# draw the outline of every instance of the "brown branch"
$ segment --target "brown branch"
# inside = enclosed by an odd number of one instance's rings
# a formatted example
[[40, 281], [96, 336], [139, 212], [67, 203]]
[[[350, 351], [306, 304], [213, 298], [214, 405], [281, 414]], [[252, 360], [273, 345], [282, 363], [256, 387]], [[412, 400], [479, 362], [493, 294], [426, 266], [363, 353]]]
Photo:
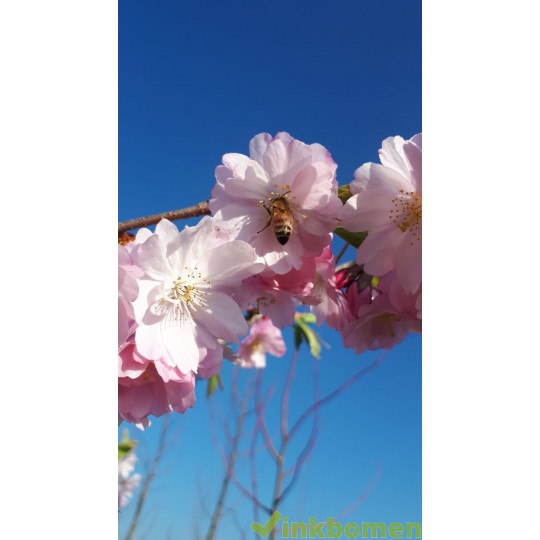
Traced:
[[270, 453], [276, 462], [279, 458], [277, 451], [274, 446], [268, 431], [263, 415], [263, 403], [260, 397], [261, 392], [262, 376], [262, 370], [259, 370], [257, 374], [255, 395], [256, 399], [257, 423], [263, 437], [264, 442], [269, 453]]
[[129, 220], [118, 224], [118, 233], [120, 234], [132, 230], [156, 224], [163, 219], [167, 219], [173, 221], [206, 215], [211, 215], [207, 200], [190, 207], [166, 212], [144, 217]]

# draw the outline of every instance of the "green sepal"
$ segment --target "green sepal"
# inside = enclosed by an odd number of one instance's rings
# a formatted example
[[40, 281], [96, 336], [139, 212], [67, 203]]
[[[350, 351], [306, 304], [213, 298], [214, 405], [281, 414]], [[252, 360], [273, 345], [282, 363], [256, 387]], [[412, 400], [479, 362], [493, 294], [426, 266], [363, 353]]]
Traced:
[[346, 202], [352, 195], [349, 184], [344, 185], [338, 186], [338, 196], [344, 205]]
[[351, 245], [357, 249], [362, 243], [364, 241], [368, 234], [367, 232], [361, 232], [357, 233], [351, 232], [347, 230], [342, 227], [337, 227], [334, 231], [335, 234]]
[[208, 380], [206, 396], [208, 398], [215, 392], [218, 386], [220, 390], [223, 390], [223, 384], [221, 378], [219, 374], [216, 374], [209, 378]]
[[314, 331], [309, 325], [316, 323], [316, 316], [312, 313], [304, 313], [300, 314], [296, 313], [295, 318], [294, 330], [295, 336], [295, 346], [298, 351], [302, 340], [306, 342], [310, 348], [310, 352], [314, 358], [319, 359], [320, 357], [321, 347], [318, 335]]

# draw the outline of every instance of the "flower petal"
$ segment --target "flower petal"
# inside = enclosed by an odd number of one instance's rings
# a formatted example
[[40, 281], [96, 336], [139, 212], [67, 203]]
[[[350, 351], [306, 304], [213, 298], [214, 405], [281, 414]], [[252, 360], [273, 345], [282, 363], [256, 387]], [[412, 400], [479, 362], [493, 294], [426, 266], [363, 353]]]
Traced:
[[[235, 287], [239, 285], [243, 279], [263, 271], [265, 267], [263, 263], [257, 261], [257, 256], [254, 249], [250, 245], [243, 241], [237, 240], [216, 247], [208, 253], [208, 258], [206, 262], [206, 274], [210, 282], [213, 289], [220, 287]], [[201, 269], [205, 263], [201, 261]]]
[[212, 291], [212, 294], [207, 297], [208, 308], [195, 312], [193, 316], [196, 323], [204, 327], [217, 339], [222, 339], [226, 341], [234, 342], [238, 341], [237, 336], [247, 334], [248, 327], [241, 310], [237, 303], [226, 294], [216, 291]]

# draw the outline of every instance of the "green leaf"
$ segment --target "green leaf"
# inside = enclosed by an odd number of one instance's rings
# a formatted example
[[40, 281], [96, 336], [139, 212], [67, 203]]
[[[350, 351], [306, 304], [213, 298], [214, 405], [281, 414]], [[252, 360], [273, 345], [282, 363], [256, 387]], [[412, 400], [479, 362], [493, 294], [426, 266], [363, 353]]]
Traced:
[[295, 327], [298, 327], [301, 336], [299, 344], [296, 338], [296, 330], [295, 333], [295, 344], [298, 343], [296, 347], [298, 349], [303, 338], [310, 348], [310, 352], [316, 359], [320, 358], [321, 347], [318, 336], [309, 325], [309, 323], [315, 323], [316, 319], [315, 315], [311, 313], [304, 313], [302, 314], [296, 314], [295, 319]]
[[207, 391], [206, 396], [208, 398], [213, 394], [218, 387], [219, 387], [220, 390], [223, 390], [223, 384], [219, 374], [216, 374], [208, 379]]
[[338, 187], [338, 196], [341, 200], [344, 205], [346, 202], [352, 195], [350, 188], [351, 187], [347, 184]]
[[295, 316], [296, 320], [300, 319], [303, 323], [310, 324], [316, 324], [316, 318], [315, 314], [310, 312], [305, 312], [307, 313], [296, 313]]
[[125, 441], [125, 440], [118, 444], [118, 459], [120, 460], [132, 451], [136, 445], [136, 441]]
[[299, 325], [295, 324], [293, 326], [294, 338], [295, 350], [299, 350], [301, 344], [303, 339], [303, 334], [301, 329]]
[[354, 233], [347, 230], [342, 227], [337, 227], [334, 231], [335, 234], [354, 247], [357, 248], [360, 246], [367, 236], [367, 232]]

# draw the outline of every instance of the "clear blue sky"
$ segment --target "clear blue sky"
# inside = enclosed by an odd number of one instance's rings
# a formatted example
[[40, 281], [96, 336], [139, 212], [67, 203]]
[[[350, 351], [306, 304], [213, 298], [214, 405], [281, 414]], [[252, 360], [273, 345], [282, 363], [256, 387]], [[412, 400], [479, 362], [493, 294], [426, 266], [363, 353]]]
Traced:
[[[421, 1], [338, 1], [208, 2], [119, 0], [119, 220], [127, 219], [190, 205], [208, 198], [213, 182], [213, 172], [224, 152], [247, 152], [250, 137], [260, 132], [286, 131], [307, 143], [318, 142], [329, 148], [338, 165], [338, 182], [349, 183], [357, 166], [375, 159], [383, 137], [399, 134], [408, 138], [421, 130]], [[320, 439], [299, 483], [283, 509], [293, 520], [312, 515], [322, 519], [340, 512], [362, 494], [381, 465], [383, 475], [367, 500], [344, 520], [416, 521], [421, 519], [421, 337], [411, 336], [387, 356], [383, 365], [323, 411]], [[177, 440], [168, 453], [148, 503], [141, 530], [148, 539], [191, 539], [194, 520], [201, 516], [200, 492], [209, 508], [214, 505], [223, 469], [211, 441], [204, 383], [199, 386], [197, 408], [172, 421]], [[323, 327], [321, 335], [331, 346], [320, 362], [323, 392], [330, 391], [373, 358], [344, 349], [337, 334]], [[310, 400], [309, 374], [313, 360], [303, 351], [292, 407], [295, 412]], [[159, 419], [145, 434], [130, 427], [131, 435], [139, 439], [141, 460], [155, 448]], [[233, 488], [228, 502], [236, 505], [239, 520], [248, 527], [252, 519], [251, 506]], [[269, 357], [266, 380], [279, 383], [290, 360], [290, 354], [280, 360]], [[231, 519], [226, 519], [217, 538], [231, 540], [240, 538]], [[120, 515], [121, 535], [130, 517], [132, 506]], [[230, 381], [230, 366], [225, 364], [223, 374], [226, 386]], [[292, 351], [291, 330], [286, 331], [287, 344]]]

